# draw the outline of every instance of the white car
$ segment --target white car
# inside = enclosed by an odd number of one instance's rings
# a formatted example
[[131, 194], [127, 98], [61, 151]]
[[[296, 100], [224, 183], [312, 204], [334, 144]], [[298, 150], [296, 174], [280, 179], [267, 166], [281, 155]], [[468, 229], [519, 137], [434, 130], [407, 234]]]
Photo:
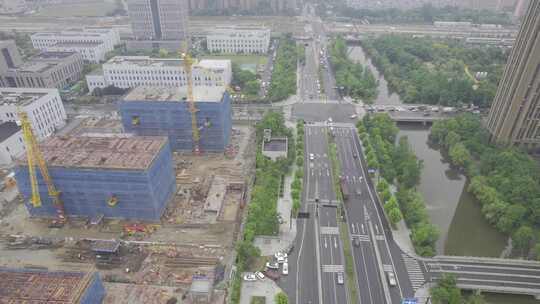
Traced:
[[386, 273], [387, 275], [388, 282], [390, 286], [396, 286], [397, 284], [395, 276], [393, 272], [391, 271], [389, 271]]
[[266, 265], [267, 268], [272, 269], [279, 269], [279, 263], [275, 262], [267, 262]]
[[253, 273], [245, 273], [243, 278], [245, 282], [246, 281], [256, 281], [257, 279], [256, 275]]
[[278, 263], [286, 263], [287, 261], [287, 254], [282, 252], [277, 252], [276, 254], [275, 252], [275, 257]]
[[256, 277], [261, 280], [265, 279], [265, 275], [261, 272], [259, 271], [255, 273]]
[[343, 285], [344, 283], [344, 274], [342, 272], [338, 272], [337, 275], [337, 282], [339, 285]]
[[282, 273], [284, 275], [288, 275], [288, 264], [286, 261], [284, 264], [283, 262]]
[[358, 115], [354, 114], [350, 116], [350, 119], [354, 119], [358, 117], [356, 116]]
[[313, 153], [310, 153], [309, 158], [312, 162], [313, 161], [315, 156], [314, 155]]

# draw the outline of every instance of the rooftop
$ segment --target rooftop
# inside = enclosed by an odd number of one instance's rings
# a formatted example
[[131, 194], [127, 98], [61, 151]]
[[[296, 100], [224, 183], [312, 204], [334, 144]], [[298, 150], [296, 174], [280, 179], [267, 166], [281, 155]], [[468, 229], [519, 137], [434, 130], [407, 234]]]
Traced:
[[7, 122], [0, 124], [0, 142], [3, 142], [21, 129], [15, 122]]
[[41, 89], [27, 88], [0, 88], [0, 105], [9, 104], [13, 104], [22, 106], [26, 106], [44, 96], [53, 93], [58, 89], [49, 89], [45, 88]]
[[45, 304], [50, 303], [78, 303], [81, 293], [86, 289], [91, 277], [92, 273], [74, 272], [52, 272], [21, 269], [16, 269], [0, 268], [0, 303], [41, 303]]
[[55, 31], [39, 32], [32, 34], [32, 37], [51, 37], [55, 36], [72, 37], [78, 36], [95, 37], [99, 37], [104, 34], [108, 33], [113, 30], [109, 28], [89, 28], [87, 29], [73, 29], [62, 31]]
[[[133, 89], [124, 96], [123, 101], [146, 101], [169, 102], [179, 102], [186, 101], [187, 97], [187, 92], [185, 88], [184, 89], [176, 87], [147, 87], [141, 86]], [[194, 87], [193, 90], [194, 98], [196, 102], [221, 102], [225, 91], [224, 87]]]
[[287, 138], [273, 138], [268, 141], [263, 143], [263, 150], [266, 151], [287, 151]]
[[[142, 67], [154, 67], [158, 68], [163, 67], [183, 67], [183, 60], [179, 58], [155, 58], [148, 56], [115, 56], [105, 63], [107, 65], [126, 65], [124, 66], [136, 65]], [[208, 69], [223, 68], [228, 68], [231, 64], [230, 60], [208, 60], [206, 59], [192, 65], [194, 69], [200, 67]]]
[[54, 67], [63, 62], [63, 60], [78, 53], [74, 52], [66, 52], [62, 51], [58, 52], [54, 51], [49, 51], [47, 52], [43, 52], [31, 58], [21, 66], [14, 69], [23, 72], [43, 72]]
[[[167, 141], [167, 137], [152, 136], [154, 137], [134, 136], [127, 134], [109, 134], [105, 136], [55, 136], [50, 138], [39, 144], [45, 160], [49, 167], [95, 168], [107, 169], [144, 170], [148, 168]], [[25, 159], [19, 159], [19, 165], [26, 165]]]
[[55, 48], [53, 47], [94, 47], [104, 44], [100, 42], [59, 42], [49, 47]]

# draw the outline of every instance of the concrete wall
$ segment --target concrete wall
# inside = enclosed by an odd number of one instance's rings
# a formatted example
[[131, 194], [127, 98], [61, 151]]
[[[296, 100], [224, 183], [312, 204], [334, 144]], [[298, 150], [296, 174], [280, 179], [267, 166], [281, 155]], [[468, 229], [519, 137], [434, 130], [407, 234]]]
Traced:
[[[119, 103], [119, 111], [122, 117], [122, 123], [126, 132], [144, 136], [168, 136], [173, 150], [193, 150], [193, 146], [191, 122], [191, 114], [188, 110], [188, 103], [184, 102], [158, 101], [123, 101]], [[223, 151], [230, 141], [231, 131], [232, 125], [230, 97], [228, 93], [224, 93], [223, 98], [221, 102], [197, 102], [196, 106], [198, 110], [197, 116], [198, 126], [203, 128], [200, 131], [200, 148], [204, 151]], [[138, 117], [140, 122], [138, 125], [133, 125], [132, 120], [134, 117]]]
[[[158, 221], [170, 199], [175, 194], [176, 184], [171, 148], [167, 143], [153, 161], [149, 169], [145, 171], [139, 170], [88, 169], [52, 167], [48, 169], [57, 188], [61, 193], [61, 198], [64, 203], [66, 214], [70, 216], [78, 216], [89, 217], [102, 214], [107, 218], [119, 218], [152, 221]], [[15, 170], [18, 187], [25, 199], [25, 204], [31, 216], [42, 217], [54, 217], [56, 213], [52, 202], [47, 193], [47, 187], [39, 173], [38, 180], [42, 206], [37, 208], [33, 207], [29, 201], [31, 194], [31, 187], [28, 174], [28, 169], [26, 165], [20, 165]], [[119, 199], [117, 205], [112, 207], [106, 203], [113, 194]]]

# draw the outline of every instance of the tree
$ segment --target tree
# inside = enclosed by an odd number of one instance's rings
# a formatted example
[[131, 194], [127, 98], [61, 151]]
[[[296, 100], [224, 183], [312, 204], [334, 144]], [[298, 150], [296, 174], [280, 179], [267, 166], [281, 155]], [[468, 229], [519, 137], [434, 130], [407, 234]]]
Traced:
[[452, 163], [457, 166], [462, 167], [467, 167], [471, 160], [471, 157], [469, 152], [466, 148], [462, 143], [458, 143], [456, 144], [455, 144], [450, 148], [449, 153]]
[[516, 228], [521, 221], [525, 215], [527, 211], [524, 206], [519, 205], [515, 204], [509, 206], [505, 210], [504, 214], [500, 217], [497, 223], [497, 228], [501, 230], [502, 232], [509, 233]]
[[285, 293], [281, 292], [279, 292], [275, 297], [275, 303], [278, 304], [288, 304], [288, 297]]
[[518, 248], [522, 253], [528, 251], [530, 247], [531, 241], [532, 241], [534, 236], [534, 232], [532, 228], [528, 226], [522, 226], [516, 230], [512, 235], [512, 241], [516, 248]]
[[437, 285], [430, 290], [432, 296], [432, 300], [434, 304], [462, 304], [462, 298], [461, 291], [457, 287], [457, 281], [455, 276], [447, 274], [443, 274], [442, 278], [438, 281]]
[[540, 242], [539, 242], [534, 246], [534, 250], [533, 251], [535, 255], [536, 259], [536, 260], [540, 261]]
[[402, 215], [401, 210], [400, 212], [399, 208], [391, 208], [387, 213], [390, 220], [394, 225], [399, 222], [403, 218]]
[[478, 292], [476, 292], [468, 298], [466, 302], [466, 304], [486, 304], [486, 302], [483, 296]]
[[376, 188], [378, 193], [381, 193], [386, 190], [389, 189], [389, 185], [387, 181], [383, 178], [381, 178], [377, 184], [377, 186]]
[[245, 93], [249, 95], [257, 95], [259, 91], [260, 87], [260, 84], [258, 80], [254, 79], [249, 81], [245, 84]]

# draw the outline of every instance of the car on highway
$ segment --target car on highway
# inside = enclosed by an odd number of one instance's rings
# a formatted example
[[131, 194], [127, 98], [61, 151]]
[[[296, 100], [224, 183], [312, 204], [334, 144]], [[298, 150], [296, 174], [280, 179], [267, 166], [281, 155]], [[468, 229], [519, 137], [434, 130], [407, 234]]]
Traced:
[[354, 246], [359, 247], [360, 245], [360, 241], [359, 237], [355, 237], [353, 240], [353, 242]]
[[270, 269], [279, 269], [279, 263], [275, 262], [267, 262], [266, 265], [267, 268]]
[[392, 272], [394, 271], [387, 271], [386, 273], [388, 282], [390, 286], [396, 286], [397, 284], [395, 276], [396, 275]]
[[350, 119], [354, 119], [358, 117], [356, 116], [358, 115], [354, 114], [350, 116]]
[[256, 281], [257, 279], [256, 275], [253, 273], [245, 273], [243, 278], [245, 282], [246, 281]]
[[337, 275], [337, 283], [341, 285], [345, 284], [344, 283], [344, 276], [343, 272], [338, 272]]
[[258, 270], [255, 274], [258, 279], [261, 280], [265, 279], [265, 275], [261, 272], [259, 271]]
[[282, 274], [284, 275], [288, 275], [288, 264], [286, 261], [284, 264], [283, 262], [282, 270]]
[[313, 161], [315, 156], [314, 155], [313, 153], [310, 153], [309, 158], [312, 162]]
[[358, 158], [358, 155], [356, 153], [353, 153], [353, 158], [356, 158], [354, 159]]

